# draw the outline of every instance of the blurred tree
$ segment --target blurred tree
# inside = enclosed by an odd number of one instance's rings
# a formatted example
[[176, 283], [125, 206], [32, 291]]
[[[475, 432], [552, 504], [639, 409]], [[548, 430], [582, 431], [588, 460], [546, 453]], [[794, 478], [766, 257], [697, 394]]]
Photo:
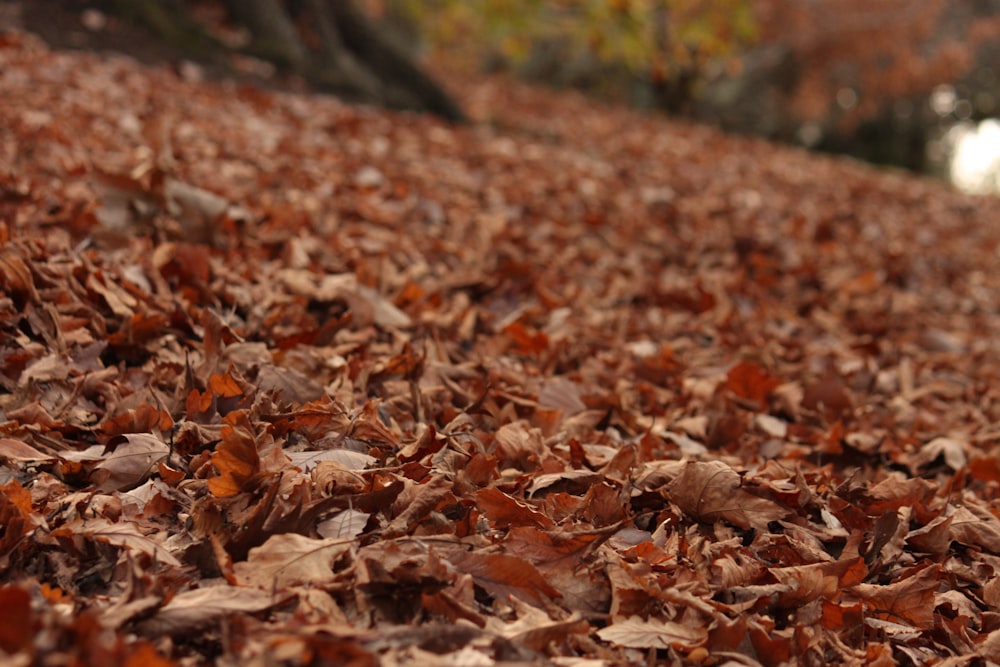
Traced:
[[[320, 86], [357, 99], [398, 107], [429, 110], [450, 119], [462, 119], [460, 107], [417, 65], [415, 43], [423, 40], [452, 62], [501, 65], [538, 80], [585, 89], [646, 107], [683, 113], [736, 130], [860, 155], [869, 159], [920, 168], [928, 135], [939, 118], [927, 103], [928, 94], [941, 84], [967, 80], [974, 69], [1000, 71], [1000, 47], [992, 52], [993, 64], [983, 68], [983, 48], [1000, 35], [1000, 0], [597, 0], [108, 0], [138, 16], [162, 34], [195, 41], [184, 7], [219, 6], [251, 36], [247, 50], [298, 72]], [[959, 98], [976, 99], [973, 115], [982, 108], [978, 100], [995, 100], [996, 74], [959, 89]], [[402, 47], [399, 35], [408, 33], [409, 46]]]
[[[311, 83], [357, 100], [394, 107], [429, 111], [452, 121], [462, 121], [464, 116], [459, 106], [417, 63], [412, 54], [405, 51], [364, 11], [351, 0], [221, 0], [229, 16], [248, 31], [250, 38], [246, 47], [249, 52], [303, 75]], [[188, 48], [202, 52], [220, 44], [204, 25], [195, 20], [192, 11], [196, 4], [206, 5], [213, 2], [194, 3], [189, 0], [113, 0], [117, 10], [144, 23], [165, 38]]]
[[[1000, 34], [1000, 0], [754, 0], [751, 5], [760, 31], [758, 43], [743, 54], [740, 79], [720, 80], [706, 87], [693, 112], [733, 130], [758, 134], [916, 169], [924, 168], [925, 144], [945, 115], [928, 103], [933, 90], [947, 83], [967, 87], [967, 99], [992, 99], [992, 95], [976, 95], [974, 77], [977, 70], [993, 68], [1000, 72], [1000, 60], [988, 50]], [[995, 77], [979, 77], [985, 86], [994, 86]], [[968, 114], [977, 112], [969, 101]]]
[[[936, 86], [963, 80], [984, 58], [981, 47], [1000, 35], [1000, 0], [640, 0], [368, 0], [381, 6], [401, 8], [418, 24], [433, 46], [467, 61], [499, 63], [529, 77], [558, 85], [568, 85], [650, 107], [713, 121], [728, 128], [919, 169], [923, 167], [925, 144], [940, 119], [926, 101]], [[993, 100], [993, 91], [975, 91], [968, 96]], [[982, 79], [990, 86], [1000, 75]]]
[[754, 10], [761, 28], [761, 46], [778, 48], [794, 66], [784, 69], [789, 76], [781, 82], [793, 113], [805, 120], [822, 120], [832, 116], [846, 128], [879, 114], [888, 103], [927, 94], [938, 85], [955, 82], [976, 64], [978, 47], [1000, 35], [999, 3], [983, 0], [817, 0], [808, 3], [796, 0], [754, 0]]
[[695, 93], [708, 68], [741, 50], [755, 39], [756, 29], [749, 0], [396, 0], [389, 3], [408, 12], [434, 46], [443, 47], [446, 53], [464, 55], [467, 61], [509, 65], [531, 78], [634, 97], [639, 89], [645, 97], [644, 105], [676, 110], [683, 108]]

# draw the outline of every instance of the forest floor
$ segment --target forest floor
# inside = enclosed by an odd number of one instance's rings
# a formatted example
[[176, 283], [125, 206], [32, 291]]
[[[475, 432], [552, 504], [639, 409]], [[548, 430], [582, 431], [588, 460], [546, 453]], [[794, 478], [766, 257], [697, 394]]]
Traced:
[[0, 39], [0, 651], [9, 664], [190, 665], [783, 664], [986, 665], [1000, 653], [1000, 200], [965, 196], [937, 183], [492, 79], [448, 81], [476, 122], [455, 128], [428, 117], [347, 106], [333, 99], [202, 80], [198, 67], [146, 66], [124, 56], [54, 51], [33, 35], [10, 31]]

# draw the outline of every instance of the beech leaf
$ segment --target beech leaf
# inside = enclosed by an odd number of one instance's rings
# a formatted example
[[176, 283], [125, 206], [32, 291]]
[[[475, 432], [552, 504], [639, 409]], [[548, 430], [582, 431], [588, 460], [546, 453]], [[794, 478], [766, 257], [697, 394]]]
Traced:
[[168, 445], [155, 435], [139, 433], [117, 436], [108, 442], [105, 450], [110, 450], [95, 467], [91, 479], [100, 491], [124, 491], [140, 485], [157, 470], [157, 464], [166, 458], [170, 451]]
[[653, 619], [645, 620], [635, 616], [624, 619], [616, 620], [613, 624], [599, 630], [597, 634], [602, 639], [617, 645], [631, 648], [650, 649], [669, 649], [690, 650], [704, 643], [708, 637], [707, 629], [702, 627], [690, 627], [676, 622]]
[[114, 523], [102, 518], [75, 521], [53, 531], [54, 536], [71, 537], [80, 535], [91, 539], [142, 553], [162, 562], [173, 566], [180, 567], [181, 563], [164, 545], [140, 532], [135, 525], [127, 523]]
[[242, 585], [255, 586], [269, 590], [275, 590], [288, 586], [306, 583], [317, 584], [330, 580], [333, 576], [332, 563], [351, 548], [354, 539], [313, 539], [298, 534], [290, 533], [273, 535], [261, 546], [251, 549], [247, 561], [234, 564], [234, 569], [237, 579]]
[[203, 627], [231, 614], [259, 613], [280, 604], [290, 596], [287, 592], [276, 595], [260, 589], [229, 586], [212, 586], [178, 593], [151, 618], [141, 623], [138, 627], [142, 633], [152, 637], [167, 635], [177, 636]]
[[245, 414], [241, 411], [231, 415], [221, 432], [222, 441], [217, 445], [215, 453], [212, 457], [212, 463], [219, 475], [208, 480], [209, 489], [217, 496], [232, 496], [244, 490], [252, 479], [260, 472], [261, 465], [253, 430]]
[[21, 441], [8, 438], [0, 438], [0, 458], [14, 461], [27, 462], [54, 460], [54, 457], [44, 454], [33, 447]]
[[543, 606], [547, 601], [559, 597], [559, 592], [551, 586], [532, 564], [521, 558], [512, 555], [469, 553], [451, 555], [448, 560], [461, 572], [472, 575], [475, 582], [501, 602], [511, 595], [535, 606]]
[[688, 461], [678, 476], [667, 485], [668, 496], [686, 513], [699, 520], [710, 523], [723, 520], [741, 528], [766, 528], [767, 524], [786, 517], [789, 511], [774, 502], [751, 494], [742, 488], [742, 479], [738, 473], [726, 464], [719, 461], [700, 462]]

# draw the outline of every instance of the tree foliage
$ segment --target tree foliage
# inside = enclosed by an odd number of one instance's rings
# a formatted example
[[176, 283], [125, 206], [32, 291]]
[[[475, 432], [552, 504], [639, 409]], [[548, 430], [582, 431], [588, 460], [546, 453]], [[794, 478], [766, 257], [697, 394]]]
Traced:
[[[530, 76], [621, 95], [646, 104], [726, 121], [734, 129], [793, 139], [804, 122], [818, 126], [823, 133], [854, 132], [861, 124], [883, 117], [920, 128], [936, 118], [892, 119], [893, 107], [910, 108], [938, 86], [963, 78], [983, 60], [982, 48], [1000, 35], [1000, 3], [996, 0], [879, 0], [663, 0], [370, 0], [370, 4], [402, 7], [414, 17], [433, 46], [467, 56], [500, 55]], [[637, 85], [652, 89], [651, 95], [636, 97]], [[718, 74], [739, 72], [735, 85]]]
[[595, 57], [602, 64], [623, 67], [630, 73], [661, 82], [679, 78], [704, 69], [708, 63], [720, 57], [734, 55], [754, 39], [757, 31], [750, 4], [745, 0], [562, 0], [555, 2], [540, 0], [433, 0], [429, 2], [400, 0], [425, 29], [433, 43], [480, 53], [492, 51], [517, 61], [526, 59], [540, 44], [560, 46], [562, 55]]
[[[802, 119], [816, 120], [834, 116], [847, 127], [874, 116], [894, 101], [928, 94], [935, 86], [956, 81], [977, 64], [979, 47], [1000, 35], [1000, 4], [994, 1], [960, 0], [949, 2], [942, 0], [821, 0], [813, 3], [794, 0], [755, 0], [753, 9], [761, 30], [761, 44], [780, 49], [792, 65], [785, 87], [791, 110]], [[837, 93], [847, 90], [851, 92], [838, 100]]]

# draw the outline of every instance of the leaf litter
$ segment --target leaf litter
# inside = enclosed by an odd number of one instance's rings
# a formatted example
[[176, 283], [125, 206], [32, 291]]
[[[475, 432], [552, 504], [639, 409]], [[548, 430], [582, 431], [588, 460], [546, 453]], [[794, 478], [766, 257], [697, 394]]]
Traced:
[[335, 100], [193, 81], [116, 56], [52, 52], [30, 34], [0, 36], [0, 543], [0, 651], [19, 664], [403, 664], [790, 664], [967, 665], [995, 659], [1000, 641], [1000, 403], [997, 399], [1000, 281], [996, 268], [1000, 201], [963, 196], [934, 183], [491, 79], [447, 77], [477, 122], [450, 128], [431, 118], [347, 106]]

